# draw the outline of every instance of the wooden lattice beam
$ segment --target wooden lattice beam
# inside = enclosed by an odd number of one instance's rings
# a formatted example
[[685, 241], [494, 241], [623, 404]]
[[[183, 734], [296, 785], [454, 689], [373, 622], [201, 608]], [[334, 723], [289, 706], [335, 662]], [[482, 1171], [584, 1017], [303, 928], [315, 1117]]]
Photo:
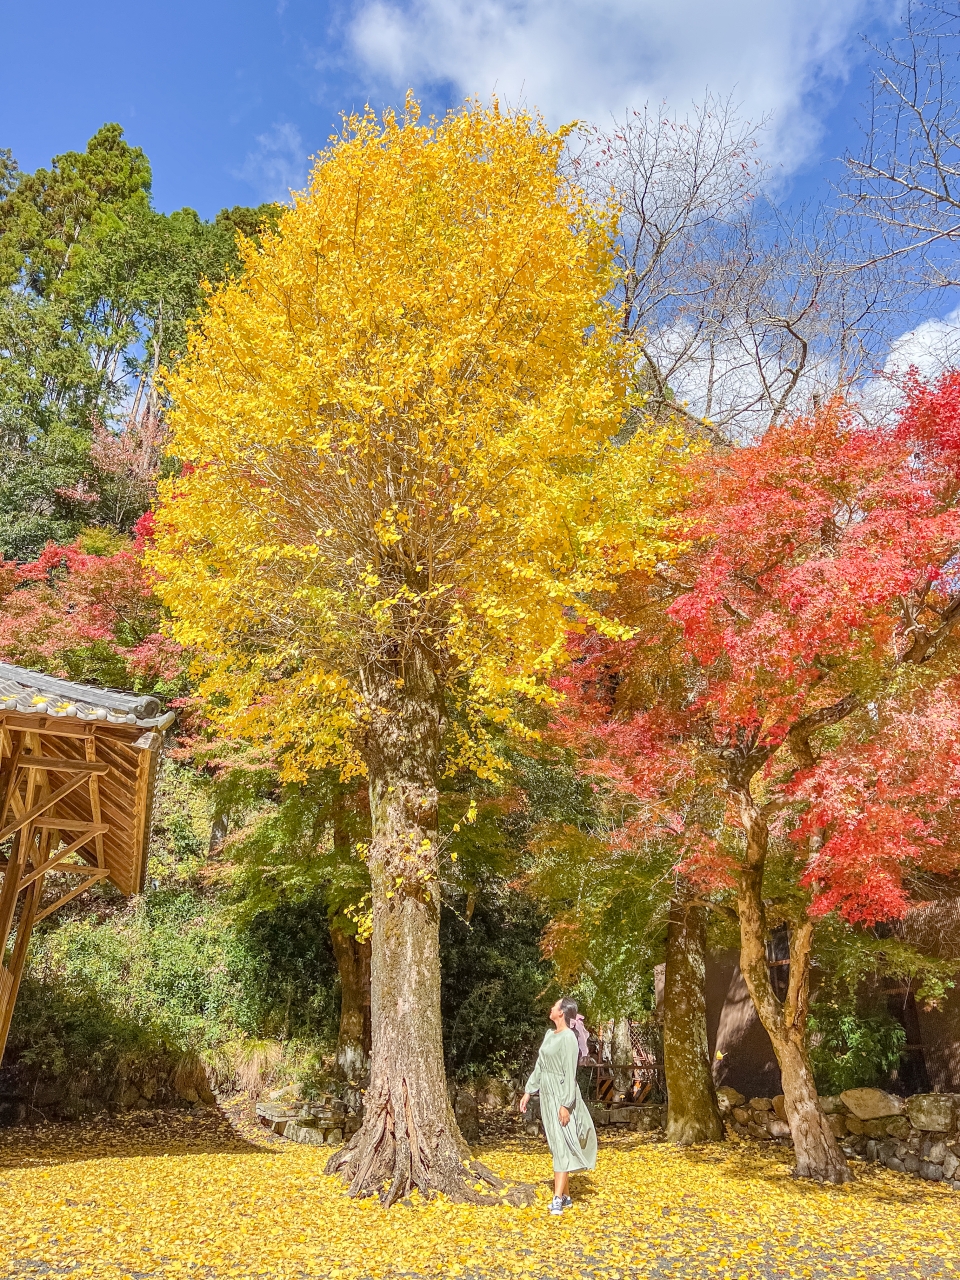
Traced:
[[[110, 765], [96, 758], [96, 741], [91, 737], [84, 744], [84, 760], [43, 754], [38, 734], [10, 729], [3, 732], [0, 750], [6, 757], [1, 774], [0, 841], [11, 840], [10, 854], [3, 866], [0, 890], [0, 1055], [6, 1041], [33, 926], [111, 874], [104, 862], [104, 837], [111, 825], [102, 821], [98, 780], [108, 774]], [[57, 806], [72, 795], [75, 810], [79, 793], [85, 788], [88, 818], [56, 813]], [[66, 886], [49, 901], [43, 902], [45, 883], [51, 874], [78, 878], [78, 882]], [[67, 777], [60, 785], [51, 785], [50, 775]]]

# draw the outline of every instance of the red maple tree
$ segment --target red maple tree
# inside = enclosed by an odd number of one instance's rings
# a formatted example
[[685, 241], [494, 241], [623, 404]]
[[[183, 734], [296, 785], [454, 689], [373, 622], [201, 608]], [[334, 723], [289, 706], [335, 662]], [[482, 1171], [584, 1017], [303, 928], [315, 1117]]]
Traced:
[[[960, 613], [960, 376], [951, 372], [929, 387], [911, 378], [900, 418], [893, 427], [866, 426], [839, 402], [772, 429], [754, 446], [701, 456], [691, 463], [693, 489], [676, 563], [624, 594], [622, 615], [637, 627], [633, 640], [613, 645], [596, 637], [575, 638], [581, 656], [564, 683], [575, 704], [559, 727], [607, 777], [643, 802], [640, 813], [678, 829], [678, 869], [695, 884], [734, 889], [741, 927], [741, 971], [778, 1058], [799, 1175], [843, 1182], [850, 1174], [818, 1104], [805, 1040], [813, 916], [835, 910], [851, 921], [871, 922], [905, 913], [918, 872], [954, 873], [960, 863], [955, 820], [960, 771], [960, 667], [954, 632]], [[775, 919], [763, 888], [772, 831], [792, 848], [795, 885], [805, 895], [803, 912], [791, 920], [789, 986], [782, 1000], [771, 983], [765, 944]], [[689, 798], [707, 792], [719, 802], [712, 808]]]
[[142, 564], [143, 543], [150, 536], [152, 516], [149, 512], [136, 525], [133, 540], [95, 529], [66, 547], [49, 543], [35, 561], [27, 563], [0, 562], [0, 659], [65, 678], [146, 691], [164, 687], [169, 693], [178, 685], [183, 667], [182, 648], [161, 633], [162, 607], [153, 594]]

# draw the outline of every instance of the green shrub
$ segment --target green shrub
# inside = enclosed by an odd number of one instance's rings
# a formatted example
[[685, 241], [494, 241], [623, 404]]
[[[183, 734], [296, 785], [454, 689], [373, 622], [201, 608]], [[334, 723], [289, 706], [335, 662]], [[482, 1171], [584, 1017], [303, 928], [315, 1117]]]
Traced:
[[852, 1088], [882, 1085], [899, 1062], [906, 1039], [904, 1028], [889, 1014], [881, 1011], [860, 1014], [848, 1004], [817, 1001], [812, 1009], [809, 1024], [811, 1036], [811, 1055], [818, 1092], [833, 1095]]

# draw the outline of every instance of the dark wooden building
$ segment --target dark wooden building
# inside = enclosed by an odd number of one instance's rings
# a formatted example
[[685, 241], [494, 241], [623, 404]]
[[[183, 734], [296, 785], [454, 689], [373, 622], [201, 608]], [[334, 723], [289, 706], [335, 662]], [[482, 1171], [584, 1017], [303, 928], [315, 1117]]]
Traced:
[[[775, 1096], [781, 1091], [779, 1070], [771, 1043], [756, 1014], [740, 971], [736, 950], [712, 955], [707, 964], [706, 987], [709, 1046], [717, 1085], [730, 1085], [746, 1096]], [[936, 1008], [918, 1002], [909, 984], [887, 981], [879, 993], [891, 1014], [901, 1022], [906, 1034], [904, 1054], [887, 1087], [905, 1095], [920, 1092], [960, 1093], [960, 974], [957, 985]], [[911, 910], [896, 926], [896, 933], [925, 952], [939, 958], [960, 960], [960, 897], [946, 896]], [[788, 975], [786, 938], [773, 938], [768, 951], [774, 985], [784, 994]]]

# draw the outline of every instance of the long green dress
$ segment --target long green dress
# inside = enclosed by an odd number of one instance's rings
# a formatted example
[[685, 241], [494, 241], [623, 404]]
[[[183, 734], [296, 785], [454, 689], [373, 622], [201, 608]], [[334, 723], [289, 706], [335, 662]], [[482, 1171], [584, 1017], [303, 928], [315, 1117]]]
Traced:
[[[552, 1157], [554, 1172], [572, 1172], [595, 1169], [597, 1154], [597, 1138], [593, 1120], [577, 1085], [576, 1072], [579, 1059], [579, 1044], [574, 1031], [567, 1028], [559, 1032], [548, 1030], [541, 1046], [536, 1065], [525, 1086], [527, 1094], [539, 1093], [541, 1116]], [[559, 1121], [559, 1109], [562, 1105], [572, 1113], [569, 1123], [564, 1127]]]

